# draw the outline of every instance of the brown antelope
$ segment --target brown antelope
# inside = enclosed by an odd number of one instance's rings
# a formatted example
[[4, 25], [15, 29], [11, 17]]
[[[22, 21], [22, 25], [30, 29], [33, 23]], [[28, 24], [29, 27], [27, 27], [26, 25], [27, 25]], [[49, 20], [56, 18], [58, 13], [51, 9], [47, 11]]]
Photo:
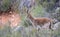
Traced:
[[20, 21], [20, 17], [18, 13], [10, 11], [11, 12], [3, 13], [0, 15], [0, 27], [2, 28], [7, 25], [5, 24], [9, 22], [10, 24], [8, 25], [12, 28], [18, 26], [18, 25]]
[[[38, 26], [42, 27], [46, 25], [50, 26], [49, 27], [50, 30], [51, 28], [51, 27], [53, 20], [48, 18], [41, 18], [43, 17], [39, 18], [34, 18], [31, 14], [27, 12], [27, 17], [30, 21], [34, 27]], [[47, 24], [48, 22], [49, 24], [50, 25]]]

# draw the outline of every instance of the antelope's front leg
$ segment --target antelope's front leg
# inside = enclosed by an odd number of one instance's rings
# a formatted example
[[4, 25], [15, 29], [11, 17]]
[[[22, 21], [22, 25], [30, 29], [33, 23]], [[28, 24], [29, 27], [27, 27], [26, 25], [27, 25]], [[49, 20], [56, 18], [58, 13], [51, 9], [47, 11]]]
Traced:
[[37, 29], [38, 31], [43, 28], [39, 25], [37, 25]]

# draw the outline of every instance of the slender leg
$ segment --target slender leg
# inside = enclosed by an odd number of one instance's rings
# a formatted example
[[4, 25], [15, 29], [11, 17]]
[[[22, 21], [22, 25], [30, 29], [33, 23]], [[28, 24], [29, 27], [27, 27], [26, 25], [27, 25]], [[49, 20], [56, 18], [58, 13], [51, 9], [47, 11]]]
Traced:
[[50, 23], [49, 28], [50, 29], [53, 31], [51, 24], [52, 25], [53, 25], [51, 21]]

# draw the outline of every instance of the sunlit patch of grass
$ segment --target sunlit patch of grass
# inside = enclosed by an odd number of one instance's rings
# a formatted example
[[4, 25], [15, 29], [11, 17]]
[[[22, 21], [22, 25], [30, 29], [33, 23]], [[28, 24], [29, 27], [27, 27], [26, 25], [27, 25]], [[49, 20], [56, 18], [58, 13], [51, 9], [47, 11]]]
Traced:
[[44, 8], [40, 5], [38, 6], [36, 6], [35, 9], [34, 8], [31, 12], [32, 15], [37, 17], [40, 16], [38, 17], [44, 16], [45, 12]]

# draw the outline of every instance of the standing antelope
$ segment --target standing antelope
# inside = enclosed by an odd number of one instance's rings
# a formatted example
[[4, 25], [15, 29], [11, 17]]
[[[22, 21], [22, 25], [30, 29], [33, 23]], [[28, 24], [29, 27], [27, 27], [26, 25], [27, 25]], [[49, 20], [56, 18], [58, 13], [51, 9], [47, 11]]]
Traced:
[[[46, 25], [48, 25], [49, 26], [49, 29], [53, 29], [51, 28], [52, 22], [54, 21], [52, 19], [49, 19], [49, 18], [34, 18], [30, 13], [28, 13], [28, 11], [27, 11], [27, 17], [31, 22], [34, 28], [38, 26], [42, 27]], [[47, 23], [49, 23], [47, 24]], [[48, 24], [49, 24], [49, 25]]]

